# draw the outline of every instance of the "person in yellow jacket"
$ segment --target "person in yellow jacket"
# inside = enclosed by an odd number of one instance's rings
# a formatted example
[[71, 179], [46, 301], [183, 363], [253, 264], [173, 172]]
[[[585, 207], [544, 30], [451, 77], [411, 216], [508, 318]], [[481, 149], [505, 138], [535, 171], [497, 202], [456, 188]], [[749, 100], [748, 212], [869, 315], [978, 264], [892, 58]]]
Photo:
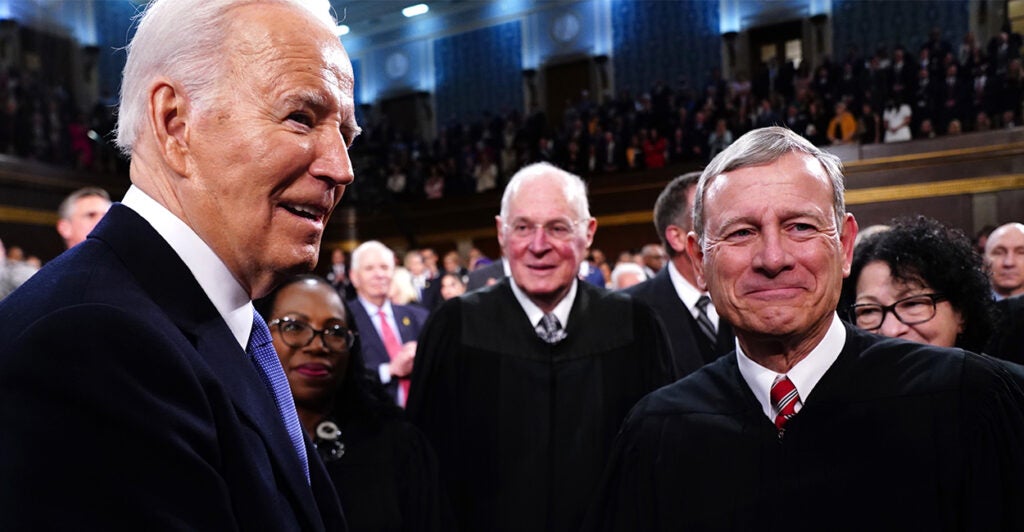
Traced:
[[829, 123], [827, 131], [827, 137], [832, 145], [845, 144], [854, 142], [857, 128], [856, 120], [852, 114], [848, 110], [845, 102], [840, 101], [835, 104], [835, 115]]

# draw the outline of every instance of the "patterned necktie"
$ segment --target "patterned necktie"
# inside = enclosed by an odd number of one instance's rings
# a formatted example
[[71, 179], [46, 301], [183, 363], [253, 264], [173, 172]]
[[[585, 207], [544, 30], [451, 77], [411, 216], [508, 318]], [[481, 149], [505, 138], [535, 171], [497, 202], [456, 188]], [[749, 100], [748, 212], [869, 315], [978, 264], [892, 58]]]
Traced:
[[301, 464], [307, 481], [310, 481], [309, 467], [302, 430], [287, 379], [273, 345], [269, 329], [259, 314], [254, 311], [253, 324], [248, 347], [246, 351], [254, 362], [265, 385], [272, 396], [281, 416], [282, 421]]
[[539, 337], [546, 342], [550, 344], [554, 344], [564, 339], [566, 334], [557, 317], [552, 313], [547, 313], [542, 318], [535, 329]]
[[709, 296], [705, 294], [700, 296], [696, 304], [696, 307], [698, 311], [697, 320], [698, 325], [701, 331], [706, 337], [710, 345], [713, 352], [717, 347], [717, 335], [716, 330], [706, 311], [707, 307], [710, 302]]
[[[383, 308], [378, 309], [378, 315], [381, 325], [381, 335], [385, 348], [389, 355], [389, 359], [393, 361], [399, 354], [402, 348], [402, 344], [395, 333], [390, 326]], [[400, 389], [399, 399], [399, 405], [404, 407], [408, 397], [411, 380], [407, 377], [398, 377], [398, 381]]]
[[772, 385], [770, 392], [770, 397], [773, 409], [777, 413], [775, 419], [775, 425], [781, 434], [787, 421], [795, 415], [797, 407], [801, 405], [800, 399], [797, 391], [794, 385], [785, 375], [780, 375]]

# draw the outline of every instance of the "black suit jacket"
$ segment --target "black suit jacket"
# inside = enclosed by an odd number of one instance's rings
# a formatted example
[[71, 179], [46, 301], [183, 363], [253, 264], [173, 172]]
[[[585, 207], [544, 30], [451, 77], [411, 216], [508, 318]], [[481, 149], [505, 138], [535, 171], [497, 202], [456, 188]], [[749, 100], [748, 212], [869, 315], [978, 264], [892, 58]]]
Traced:
[[699, 331], [696, 320], [678, 295], [672, 283], [667, 265], [654, 277], [625, 289], [624, 292], [652, 307], [669, 339], [672, 355], [679, 377], [683, 377], [704, 365], [735, 349], [734, 337], [731, 325], [722, 317], [719, 321], [717, 346], [713, 351], [708, 343], [698, 337]]
[[345, 530], [338, 499], [314, 448], [307, 443], [312, 485], [308, 484], [272, 398], [254, 366], [191, 273], [170, 246], [135, 211], [116, 203], [87, 240], [50, 263], [0, 305], [0, 468], [0, 514], [4, 528], [99, 530], [129, 528], [156, 530]]
[[487, 286], [490, 279], [499, 280], [505, 277], [503, 265], [503, 261], [499, 259], [484, 267], [472, 271], [468, 274], [467, 291], [472, 291]]
[[[347, 303], [360, 334], [360, 340], [361, 350], [366, 368], [373, 376], [379, 379], [379, 365], [390, 362], [390, 358], [380, 336], [377, 332], [370, 317], [361, 303], [358, 299], [352, 299]], [[399, 336], [399, 340], [403, 343], [417, 340], [421, 330], [428, 317], [428, 312], [422, 308], [412, 305], [391, 305], [398, 328], [396, 332]], [[398, 379], [393, 379], [384, 387], [390, 396], [397, 401], [398, 393]]]

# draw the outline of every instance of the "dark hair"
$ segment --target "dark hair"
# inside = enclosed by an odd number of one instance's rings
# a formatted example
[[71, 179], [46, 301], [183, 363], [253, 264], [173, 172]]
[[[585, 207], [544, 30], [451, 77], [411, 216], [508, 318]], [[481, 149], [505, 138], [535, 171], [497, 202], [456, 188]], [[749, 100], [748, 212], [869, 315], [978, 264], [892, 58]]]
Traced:
[[844, 281], [840, 306], [843, 310], [855, 301], [857, 281], [864, 267], [870, 262], [881, 261], [889, 266], [892, 277], [901, 281], [922, 283], [945, 295], [950, 303], [961, 315], [964, 321], [963, 332], [957, 337], [956, 346], [973, 351], [982, 350], [991, 334], [993, 321], [995, 315], [988, 278], [983, 259], [974, 249], [970, 240], [961, 230], [949, 227], [933, 219], [919, 216], [898, 218], [889, 223], [890, 228], [865, 239], [855, 248], [850, 277]]
[[[339, 389], [335, 396], [330, 416], [342, 425], [353, 419], [358, 418], [375, 426], [383, 419], [403, 416], [403, 412], [388, 395], [374, 375], [366, 370], [361, 351], [361, 342], [356, 325], [349, 308], [342, 298], [346, 325], [356, 336], [353, 344], [349, 351], [349, 359], [346, 372], [339, 384]], [[312, 281], [333, 291], [335, 289], [324, 278], [311, 274], [300, 274], [287, 279], [279, 285], [268, 295], [253, 303], [264, 320], [269, 321], [272, 317], [277, 298], [282, 290], [294, 284]]]
[[667, 241], [665, 235], [666, 230], [671, 224], [688, 231], [692, 229], [692, 210], [686, 201], [687, 189], [696, 188], [701, 172], [697, 171], [684, 174], [672, 180], [659, 195], [654, 206], [653, 221], [660, 240], [669, 257], [673, 257], [678, 254]]

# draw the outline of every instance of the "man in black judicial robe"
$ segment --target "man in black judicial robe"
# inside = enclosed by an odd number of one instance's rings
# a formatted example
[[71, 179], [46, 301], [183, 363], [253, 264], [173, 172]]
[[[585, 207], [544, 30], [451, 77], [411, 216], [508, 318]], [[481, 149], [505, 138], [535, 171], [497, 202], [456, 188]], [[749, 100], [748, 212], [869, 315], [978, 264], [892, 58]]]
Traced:
[[[520, 170], [508, 185], [497, 222], [499, 238], [513, 274], [493, 285], [448, 301], [436, 310], [420, 337], [408, 410], [410, 418], [426, 433], [437, 453], [458, 527], [465, 531], [576, 531], [604, 467], [615, 434], [629, 410], [643, 395], [673, 380], [668, 347], [657, 320], [650, 308], [625, 296], [577, 280], [577, 273], [596, 230], [596, 220], [590, 216], [582, 180], [543, 162]], [[553, 315], [565, 328], [540, 336], [536, 329]]]
[[1024, 524], [1024, 393], [1011, 365], [983, 355], [883, 338], [844, 325], [835, 313], [843, 276], [848, 276], [857, 226], [843, 204], [843, 182], [838, 160], [786, 129], [766, 128], [745, 134], [707, 166], [698, 185], [693, 229], [687, 247], [719, 310], [734, 325], [739, 349], [675, 383], [652, 393], [635, 406], [619, 435], [599, 494], [592, 505], [583, 530], [1022, 530]]

